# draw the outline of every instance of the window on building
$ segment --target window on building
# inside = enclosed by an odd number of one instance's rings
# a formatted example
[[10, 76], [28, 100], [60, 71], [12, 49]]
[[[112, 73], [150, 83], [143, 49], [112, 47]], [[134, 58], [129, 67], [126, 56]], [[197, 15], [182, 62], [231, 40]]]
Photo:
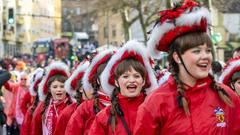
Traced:
[[63, 8], [63, 15], [66, 16], [68, 11], [67, 8]]

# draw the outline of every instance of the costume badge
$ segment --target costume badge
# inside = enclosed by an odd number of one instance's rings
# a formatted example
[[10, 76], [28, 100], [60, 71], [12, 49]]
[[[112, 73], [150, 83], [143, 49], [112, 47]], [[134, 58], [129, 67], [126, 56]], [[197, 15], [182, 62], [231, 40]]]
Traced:
[[214, 112], [216, 116], [217, 122], [216, 126], [219, 127], [226, 127], [226, 123], [224, 117], [224, 112], [222, 108], [218, 107], [214, 110]]

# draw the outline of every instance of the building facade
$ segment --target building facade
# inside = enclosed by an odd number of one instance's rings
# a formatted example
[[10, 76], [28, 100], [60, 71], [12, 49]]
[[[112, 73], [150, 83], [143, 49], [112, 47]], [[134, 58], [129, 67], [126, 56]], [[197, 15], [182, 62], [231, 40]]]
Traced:
[[61, 33], [61, 0], [35, 0], [31, 1], [27, 0], [3, 0], [3, 7], [2, 16], [3, 36], [2, 38], [4, 51], [3, 56], [6, 57], [11, 57], [18, 54], [25, 54], [23, 53], [31, 54], [32, 45], [35, 40], [42, 38], [60, 37]]

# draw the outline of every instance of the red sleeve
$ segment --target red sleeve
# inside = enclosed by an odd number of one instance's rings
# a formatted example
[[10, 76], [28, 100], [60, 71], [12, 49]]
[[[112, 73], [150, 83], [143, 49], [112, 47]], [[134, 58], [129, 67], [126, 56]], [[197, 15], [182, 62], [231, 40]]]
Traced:
[[31, 106], [27, 111], [24, 117], [24, 120], [22, 126], [21, 125], [20, 135], [30, 135], [30, 128], [28, 127], [31, 127], [31, 122], [32, 118], [31, 111]]
[[26, 113], [28, 108], [29, 108], [30, 105], [31, 107], [31, 97], [30, 92], [27, 92], [24, 96], [20, 104], [20, 108], [23, 114], [25, 114]]
[[70, 105], [65, 108], [59, 116], [57, 120], [56, 129], [55, 127], [54, 135], [64, 135], [65, 133], [65, 129], [66, 131], [67, 124], [71, 116], [75, 110], [77, 105], [75, 104], [77, 103], [74, 103]]
[[161, 117], [158, 115], [161, 115], [161, 112], [159, 112], [160, 109], [158, 108], [161, 108], [160, 105], [159, 105], [155, 103], [160, 103], [162, 99], [158, 99], [155, 95], [155, 98], [153, 95], [150, 95], [146, 98], [145, 102], [141, 105], [140, 105], [137, 113], [137, 117], [135, 126], [134, 131], [134, 135], [155, 135], [159, 134], [158, 132], [160, 131], [159, 127], [159, 123], [157, 122], [156, 117]]
[[43, 105], [42, 101], [41, 103], [39, 103], [33, 114], [33, 116], [31, 124], [31, 134], [29, 135], [42, 135], [42, 117], [41, 113]]
[[108, 118], [108, 114], [104, 112], [107, 110], [105, 109], [98, 113], [93, 122], [90, 128], [88, 135], [105, 135], [109, 133], [105, 132], [108, 130], [107, 123], [103, 123], [106, 122]]
[[18, 84], [12, 83], [8, 81], [4, 84], [4, 86], [7, 90], [12, 92], [12, 91], [17, 88], [14, 87], [18, 87]]
[[84, 103], [86, 102], [83, 102], [76, 110], [72, 115], [68, 123], [65, 131], [65, 135], [74, 135], [78, 134], [79, 135], [83, 135], [84, 133], [84, 117], [82, 117], [83, 113]]

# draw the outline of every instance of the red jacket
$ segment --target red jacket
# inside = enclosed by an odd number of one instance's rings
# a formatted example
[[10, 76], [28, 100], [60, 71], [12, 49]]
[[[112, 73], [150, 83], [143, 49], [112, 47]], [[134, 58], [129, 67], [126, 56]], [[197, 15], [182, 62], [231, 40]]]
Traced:
[[[65, 135], [77, 135], [75, 134], [82, 135], [87, 135], [89, 131], [91, 125], [95, 117], [95, 114], [93, 108], [94, 103], [94, 99], [90, 99], [92, 100], [87, 100], [82, 103], [81, 104], [76, 110], [71, 117], [67, 125], [66, 132], [65, 130]], [[105, 105], [100, 102], [99, 106], [101, 110], [106, 107], [105, 106]], [[100, 101], [104, 98], [108, 98], [106, 97], [99, 96]]]
[[30, 135], [42, 135], [42, 132], [40, 128], [42, 127], [42, 117], [41, 113], [44, 103], [40, 101], [38, 104], [38, 105], [35, 110], [32, 117], [31, 125], [30, 130], [31, 128]]
[[31, 108], [30, 106], [25, 114], [23, 123], [21, 127], [20, 134], [21, 135], [30, 135], [31, 129], [31, 123], [33, 114], [32, 116], [31, 112], [32, 114], [32, 107]]
[[54, 135], [64, 135], [65, 133], [66, 127], [69, 120], [72, 115], [77, 108], [77, 103], [72, 103], [72, 104], [66, 107], [59, 116], [57, 120], [56, 129], [55, 127]]
[[230, 89], [225, 86], [222, 86], [227, 92], [230, 96], [235, 106], [236, 107], [229, 107], [221, 100], [216, 91], [210, 88], [211, 80], [210, 78], [206, 78], [198, 81], [194, 87], [185, 90], [186, 97], [188, 102], [189, 108], [191, 115], [187, 117], [182, 108], [179, 108], [177, 103], [176, 96], [177, 98], [176, 84], [172, 76], [170, 76], [169, 80], [146, 98], [145, 102], [140, 106], [138, 111], [136, 123], [137, 123], [134, 130], [134, 135], [199, 135], [240, 135], [240, 106], [240, 102], [237, 96]]
[[[89, 135], [128, 135], [128, 134], [119, 116], [117, 119], [117, 122], [115, 130], [115, 132], [112, 131], [112, 129], [111, 125], [108, 124], [108, 121], [110, 116], [110, 112], [111, 106], [109, 106], [105, 108], [105, 109], [98, 113], [90, 129]], [[129, 129], [132, 134], [135, 124], [137, 115], [137, 112], [139, 105], [143, 103], [144, 99], [145, 98], [143, 94], [134, 98], [131, 98], [125, 97], [119, 94], [118, 96], [118, 100], [119, 104], [120, 105], [124, 115], [124, 118]]]
[[29, 107], [32, 105], [33, 101], [33, 97], [31, 96], [29, 90], [26, 94], [25, 92], [25, 95], [24, 95], [22, 100], [20, 104], [20, 108], [23, 114], [25, 115]]
[[[32, 121], [32, 128], [31, 135], [42, 135], [43, 133], [42, 124], [43, 120], [42, 119], [42, 115], [41, 113], [43, 108], [43, 104], [42, 104], [38, 106], [35, 111], [34, 114]], [[68, 104], [67, 105], [67, 100], [65, 101], [60, 104], [56, 105], [56, 109], [59, 116], [63, 110]], [[54, 132], [55, 128], [56, 124], [54, 124], [53, 129]], [[53, 121], [53, 123], [56, 123], [56, 121]]]

